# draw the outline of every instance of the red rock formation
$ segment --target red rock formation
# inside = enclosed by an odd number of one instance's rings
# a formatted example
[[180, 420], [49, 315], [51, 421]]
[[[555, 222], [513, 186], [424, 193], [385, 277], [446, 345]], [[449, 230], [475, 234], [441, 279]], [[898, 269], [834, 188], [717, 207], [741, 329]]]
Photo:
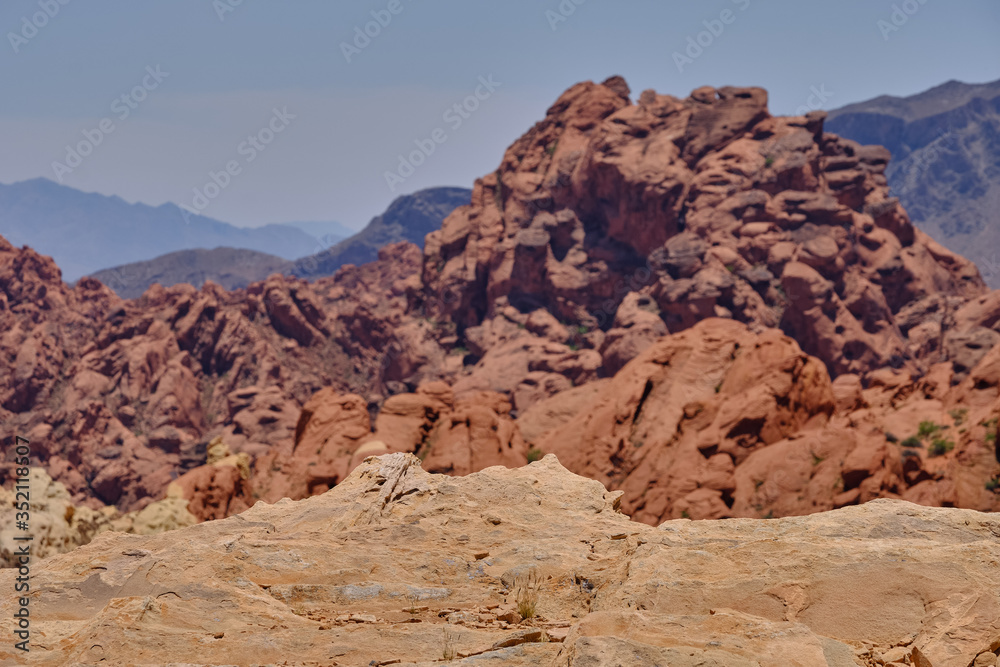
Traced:
[[344, 479], [369, 456], [393, 452], [415, 453], [423, 459], [425, 469], [435, 472], [463, 475], [496, 465], [515, 467], [526, 464], [528, 448], [509, 415], [512, 406], [500, 395], [492, 392], [481, 392], [456, 401], [450, 387], [441, 381], [422, 384], [415, 393], [400, 394], [385, 399], [372, 430], [366, 403], [359, 395], [341, 394], [327, 387], [316, 394], [304, 406], [297, 426], [294, 445], [289, 452], [279, 447], [258, 460], [252, 478], [256, 495], [270, 502], [286, 497], [297, 499], [328, 490]]
[[[913, 227], [896, 200], [889, 197], [884, 171], [889, 155], [881, 147], [865, 147], [823, 132], [823, 112], [792, 118], [769, 117], [764, 90], [752, 88], [697, 89], [686, 101], [645, 90], [634, 105], [621, 78], [602, 84], [582, 83], [565, 92], [542, 120], [509, 148], [498, 170], [476, 182], [471, 205], [457, 210], [427, 239], [423, 267], [423, 306], [432, 317], [453, 321], [474, 348], [481, 329], [494, 329], [512, 306], [525, 314], [542, 307], [574, 327], [612, 329], [609, 341], [580, 341], [602, 351], [612, 371], [642, 346], [623, 341], [618, 322], [633, 318], [638, 297], [673, 333], [711, 316], [732, 318], [758, 329], [779, 326], [836, 373], [863, 373], [890, 365], [923, 372], [938, 350], [930, 341], [941, 328], [932, 320], [911, 339], [912, 313], [940, 309], [942, 294], [956, 297], [959, 303], [986, 293], [975, 266], [945, 250]], [[650, 321], [635, 342], [660, 334], [660, 325]]]
[[545, 453], [555, 453], [567, 468], [625, 492], [621, 506], [634, 518], [654, 525], [671, 518], [761, 517], [806, 514], [884, 497], [901, 498], [922, 504], [1000, 511], [1000, 498], [993, 489], [1000, 468], [994, 454], [1000, 403], [1000, 348], [994, 348], [954, 387], [952, 364], [936, 364], [924, 379], [914, 383], [890, 369], [872, 378], [867, 390], [856, 375], [843, 375], [832, 383], [822, 363], [803, 353], [795, 341], [772, 329], [756, 335], [744, 325], [730, 320], [708, 319], [679, 334], [661, 339], [593, 393], [573, 390], [541, 402], [525, 417], [532, 441]]
[[[83, 279], [72, 289], [63, 283], [55, 263], [29, 249], [16, 249], [0, 238], [0, 354], [11, 373], [0, 374], [0, 417], [9, 430], [29, 437], [36, 462], [67, 487], [76, 503], [115, 504], [123, 511], [137, 510], [163, 494], [171, 480], [204, 463], [207, 440], [220, 434], [233, 451], [261, 456], [292, 437], [302, 404], [323, 385], [375, 395], [384, 389], [382, 368], [388, 366], [384, 349], [406, 306], [406, 280], [418, 270], [420, 250], [408, 243], [383, 248], [381, 261], [362, 267], [345, 266], [335, 277], [312, 283], [274, 276], [245, 290], [228, 292], [211, 283], [199, 290], [181, 284], [168, 290], [156, 285], [135, 301], [123, 301], [94, 279]], [[198, 511], [214, 515], [231, 508]], [[0, 480], [11, 472], [0, 468]]]
[[[0, 356], [10, 372], [0, 376], [0, 421], [32, 440], [35, 459], [80, 502], [113, 503], [125, 511], [142, 508], [178, 477], [200, 516], [220, 516], [258, 498], [300, 497], [329, 489], [370, 453], [406, 451], [424, 455], [427, 468], [457, 474], [525, 461], [528, 446], [511, 420], [522, 415], [531, 442], [560, 453], [569, 467], [626, 490], [628, 506], [646, 521], [672, 516], [718, 516], [811, 511], [890, 494], [930, 503], [993, 507], [983, 482], [990, 452], [978, 422], [992, 419], [1000, 297], [987, 292], [973, 265], [939, 246], [913, 227], [885, 185], [886, 152], [823, 133], [823, 115], [771, 118], [764, 91], [754, 88], [699, 88], [686, 100], [644, 91], [634, 104], [624, 81], [616, 77], [601, 84], [581, 83], [566, 91], [535, 126], [509, 147], [497, 171], [477, 181], [471, 204], [456, 211], [419, 247], [404, 242], [382, 248], [377, 261], [311, 283], [277, 276], [230, 293], [216, 286], [151, 288], [138, 300], [123, 301], [93, 279], [68, 288], [51, 260], [0, 241]], [[901, 440], [915, 433], [922, 413], [943, 423], [960, 408], [970, 413], [953, 451], [938, 457], [904, 455], [884, 431]], [[249, 481], [206, 467], [206, 443], [215, 437], [255, 460]]]
[[181, 490], [182, 497], [188, 501], [187, 509], [201, 521], [219, 519], [239, 513], [249, 508], [253, 503], [248, 501], [248, 486], [235, 465], [203, 465], [185, 474], [175, 482]]

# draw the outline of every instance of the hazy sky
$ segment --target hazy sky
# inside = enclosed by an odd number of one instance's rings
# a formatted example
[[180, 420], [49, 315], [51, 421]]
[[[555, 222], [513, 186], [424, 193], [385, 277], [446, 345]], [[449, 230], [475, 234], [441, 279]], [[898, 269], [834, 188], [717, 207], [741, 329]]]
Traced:
[[[496, 168], [507, 145], [539, 119], [562, 91], [579, 81], [623, 74], [636, 97], [646, 87], [683, 97], [699, 85], [756, 85], [768, 88], [772, 113], [791, 114], [822, 90], [826, 109], [884, 94], [910, 95], [951, 79], [980, 83], [1000, 78], [1000, 3], [995, 0], [699, 0], [502, 0], [3, 0], [0, 4], [0, 138], [0, 183], [44, 176], [77, 188], [157, 205], [170, 200], [240, 226], [298, 220], [338, 220], [358, 228], [399, 194], [433, 185], [467, 185]], [[419, 149], [415, 141], [435, 150], [390, 187], [384, 174], [400, 170], [399, 156]], [[81, 144], [86, 156], [66, 153]]]

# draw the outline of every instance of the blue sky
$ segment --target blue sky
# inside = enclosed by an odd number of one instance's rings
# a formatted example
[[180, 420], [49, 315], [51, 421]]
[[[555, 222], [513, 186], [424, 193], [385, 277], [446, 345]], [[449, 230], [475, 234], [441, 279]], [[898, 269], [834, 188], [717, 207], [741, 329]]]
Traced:
[[[636, 97], [645, 88], [684, 97], [699, 85], [758, 85], [769, 89], [772, 114], [792, 114], [807, 101], [814, 87], [828, 92], [823, 108], [833, 108], [881, 94], [910, 95], [951, 79], [980, 83], [1000, 78], [1000, 4], [994, 0], [769, 0], [656, 1], [652, 0], [351, 0], [5, 0], [0, 6], [0, 138], [0, 183], [60, 175], [66, 185], [157, 205], [170, 200], [218, 218], [244, 227], [287, 220], [338, 220], [358, 228], [399, 194], [434, 185], [467, 185], [496, 167], [506, 146], [538, 120], [560, 93], [575, 82], [623, 74]], [[440, 129], [434, 152], [391, 190], [384, 175]], [[343, 45], [379, 17], [378, 34], [345, 58]], [[52, 165], [71, 163], [65, 147], [90, 142], [93, 150], [68, 172]], [[703, 50], [679, 67], [675, 61], [704, 30], [718, 33], [701, 35]], [[476, 110], [446, 119], [446, 111], [477, 93]], [[198, 202], [194, 193], [208, 186], [215, 198]], [[495, 82], [487, 91], [479, 77]]]

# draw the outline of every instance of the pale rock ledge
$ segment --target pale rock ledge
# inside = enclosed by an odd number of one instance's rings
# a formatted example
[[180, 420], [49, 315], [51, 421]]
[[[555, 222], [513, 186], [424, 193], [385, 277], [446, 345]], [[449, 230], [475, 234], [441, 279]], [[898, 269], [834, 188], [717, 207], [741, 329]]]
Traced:
[[[940, 667], [994, 666], [1000, 645], [1000, 517], [969, 510], [929, 508], [889, 499], [808, 516], [769, 520], [670, 521], [656, 528], [631, 521], [617, 510], [621, 494], [565, 470], [552, 455], [518, 470], [494, 467], [460, 478], [426, 473], [411, 454], [367, 458], [345, 481], [323, 495], [296, 502], [260, 503], [240, 515], [157, 535], [100, 534], [89, 546], [32, 563], [30, 664], [229, 664], [336, 665], [437, 664], [593, 666], [633, 665], [802, 667], [901, 664]], [[0, 648], [3, 665], [24, 660], [8, 640]], [[522, 622], [517, 598], [536, 601], [534, 617]], [[0, 591], [14, 591], [15, 570], [0, 570]], [[9, 627], [15, 599], [0, 595], [0, 613]]]

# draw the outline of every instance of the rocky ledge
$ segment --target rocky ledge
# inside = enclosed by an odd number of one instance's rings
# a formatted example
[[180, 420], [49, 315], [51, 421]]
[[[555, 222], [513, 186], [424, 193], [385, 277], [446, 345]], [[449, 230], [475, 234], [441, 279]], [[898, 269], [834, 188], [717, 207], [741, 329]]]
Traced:
[[[710, 521], [672, 520], [655, 527], [632, 521], [618, 510], [621, 494], [565, 470], [552, 455], [519, 469], [493, 467], [460, 478], [426, 473], [415, 456], [400, 453], [368, 458], [331, 491], [305, 500], [258, 504], [242, 514], [160, 535], [101, 534], [88, 546], [38, 562], [31, 573], [32, 664], [267, 664], [297, 665], [476, 664], [581, 666], [669, 664], [673, 666], [912, 665], [946, 667], [995, 666], [1000, 643], [1000, 517], [969, 510], [922, 507], [898, 500], [883, 500], [804, 517]], [[12, 590], [16, 571], [0, 571], [0, 589]], [[13, 598], [2, 596], [0, 616], [11, 619]], [[0, 662], [19, 661], [8, 644], [0, 648]]]

